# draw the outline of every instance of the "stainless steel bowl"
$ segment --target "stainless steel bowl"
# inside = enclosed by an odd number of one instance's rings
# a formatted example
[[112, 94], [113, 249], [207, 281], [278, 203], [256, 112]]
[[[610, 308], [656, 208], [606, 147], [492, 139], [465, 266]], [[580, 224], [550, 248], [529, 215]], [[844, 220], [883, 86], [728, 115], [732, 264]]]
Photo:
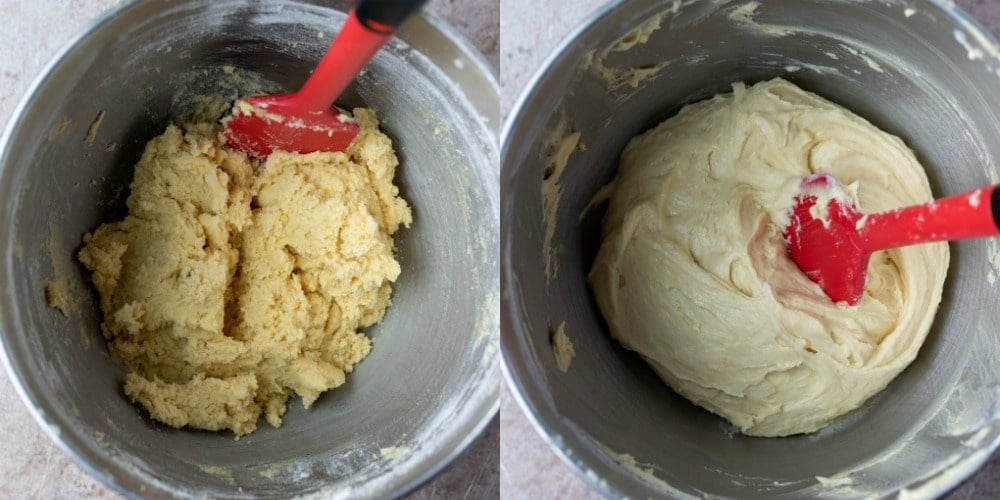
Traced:
[[[230, 434], [171, 429], [153, 422], [121, 393], [123, 370], [109, 357], [100, 333], [96, 296], [75, 257], [83, 234], [101, 222], [120, 217], [132, 168], [147, 141], [192, 110], [179, 95], [212, 95], [264, 84], [290, 90], [300, 85], [344, 19], [347, 2], [312, 2], [273, 0], [265, 2], [148, 0], [128, 3], [107, 15], [69, 45], [38, 79], [7, 128], [0, 157], [0, 284], [0, 325], [7, 366], [22, 396], [48, 434], [94, 475], [117, 490], [135, 495], [258, 496], [270, 497], [306, 494], [383, 497], [403, 493], [433, 475], [470, 444], [498, 409], [499, 365], [496, 347], [499, 325], [498, 85], [477, 53], [434, 18], [411, 19], [339, 102], [348, 107], [363, 104], [376, 109], [400, 156], [398, 182], [413, 208], [415, 223], [398, 234], [397, 245], [403, 272], [394, 289], [393, 303], [382, 323], [368, 330], [376, 346], [339, 389], [326, 393], [308, 412], [294, 399], [281, 429], [265, 426], [238, 441]], [[68, 318], [44, 304], [43, 282], [58, 279], [75, 295]], [[240, 78], [253, 71], [262, 79]]]
[[[613, 496], [881, 496], [896, 491], [922, 498], [947, 491], [980, 466], [1000, 443], [1000, 363], [996, 333], [1000, 245], [996, 239], [954, 243], [944, 298], [931, 332], [916, 361], [882, 393], [822, 431], [809, 435], [778, 439], [746, 438], [721, 420], [673, 393], [641, 359], [611, 340], [585, 280], [600, 237], [601, 208], [577, 220], [597, 189], [612, 178], [626, 141], [675, 113], [682, 105], [728, 90], [733, 81], [753, 82], [780, 76], [841, 104], [906, 141], [926, 167], [937, 196], [1000, 181], [1000, 61], [997, 41], [949, 2], [929, 0], [760, 0], [620, 1], [600, 11], [563, 43], [522, 95], [504, 129], [501, 141], [502, 348], [507, 376], [527, 414], [560, 455], [593, 486]], [[546, 284], [541, 185], [554, 141], [577, 130], [586, 149], [573, 152], [559, 182], [562, 187], [552, 246], [559, 274]], [[559, 372], [549, 343], [550, 331], [563, 322], [577, 354], [566, 374]], [[629, 83], [629, 71], [637, 67], [653, 75]], [[623, 85], [608, 86], [621, 76]]]

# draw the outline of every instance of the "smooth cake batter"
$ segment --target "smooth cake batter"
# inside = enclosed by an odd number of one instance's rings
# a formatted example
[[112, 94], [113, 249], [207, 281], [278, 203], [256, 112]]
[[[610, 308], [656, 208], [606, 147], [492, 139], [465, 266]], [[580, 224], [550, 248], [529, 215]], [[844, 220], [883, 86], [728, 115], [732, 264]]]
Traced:
[[398, 163], [390, 139], [379, 131], [375, 114], [366, 108], [353, 111], [363, 131], [346, 153], [274, 153], [261, 165], [220, 143], [217, 124], [172, 126], [148, 143], [136, 168], [125, 220], [102, 225], [85, 237], [79, 260], [92, 271], [104, 316], [103, 329], [112, 354], [126, 366], [125, 394], [145, 407], [155, 419], [173, 426], [212, 430], [230, 429], [239, 436], [253, 431], [261, 415], [278, 427], [290, 396], [297, 393], [308, 408], [321, 393], [344, 383], [346, 374], [371, 350], [371, 340], [358, 330], [379, 322], [390, 302], [390, 285], [401, 273], [394, 256], [392, 234], [411, 221], [411, 212], [392, 181]]
[[589, 277], [600, 307], [614, 336], [626, 347], [639, 353], [672, 388], [697, 404], [728, 419], [746, 435], [781, 436], [815, 431], [860, 405], [883, 388], [913, 360], [928, 331], [941, 296], [948, 260], [948, 244], [936, 243], [878, 252], [871, 259], [864, 296], [855, 307], [834, 303], [789, 259], [781, 233], [801, 178], [812, 173], [828, 173], [852, 188], [862, 212], [877, 212], [932, 199], [926, 173], [903, 142], [844, 109], [778, 78], [749, 87], [735, 83], [733, 92], [684, 107], [679, 114], [632, 140], [624, 151], [605, 220], [602, 243]]

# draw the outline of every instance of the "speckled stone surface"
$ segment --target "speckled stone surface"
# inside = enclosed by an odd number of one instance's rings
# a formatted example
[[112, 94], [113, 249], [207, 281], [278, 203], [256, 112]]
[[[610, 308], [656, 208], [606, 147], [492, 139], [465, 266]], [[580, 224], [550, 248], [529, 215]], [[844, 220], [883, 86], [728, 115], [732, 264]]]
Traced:
[[[0, 18], [4, 23], [3, 34], [0, 38], [0, 123], [5, 126], [23, 94], [45, 65], [69, 40], [102, 13], [121, 2], [117, 0], [0, 0]], [[103, 499], [119, 497], [85, 473], [41, 431], [18, 396], [5, 371], [0, 370], [0, 426], [3, 436], [0, 440], [0, 498], [30, 498]], [[499, 474], [500, 418], [494, 418], [481, 437], [442, 473], [409, 496], [416, 499], [445, 498], [496, 498], [500, 496]], [[431, 0], [426, 8], [449, 23], [483, 53], [496, 74], [499, 68], [499, 4], [494, 0]]]
[[[602, 0], [569, 0], [542, 2], [527, 0], [501, 0], [501, 106], [504, 118], [508, 115], [519, 95], [535, 72], [568, 34], [606, 2]], [[534, 429], [513, 398], [510, 388], [503, 384], [500, 418], [502, 432], [500, 458], [500, 483], [504, 498], [553, 498], [596, 499], [602, 497], [561, 461]], [[1000, 498], [1000, 455], [995, 455], [983, 468], [948, 495], [950, 499]], [[1000, 0], [954, 0], [958, 5], [996, 35], [1000, 35]]]

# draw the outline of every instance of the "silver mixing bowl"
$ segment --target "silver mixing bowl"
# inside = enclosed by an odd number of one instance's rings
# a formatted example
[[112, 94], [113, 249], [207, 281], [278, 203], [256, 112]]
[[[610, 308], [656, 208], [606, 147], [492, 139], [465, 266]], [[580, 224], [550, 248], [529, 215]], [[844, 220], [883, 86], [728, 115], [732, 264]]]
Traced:
[[[318, 495], [380, 497], [401, 494], [432, 476], [472, 442], [498, 409], [499, 363], [496, 348], [499, 325], [498, 85], [478, 54], [439, 21], [425, 16], [409, 21], [338, 103], [346, 107], [364, 104], [377, 110], [385, 132], [393, 138], [401, 161], [397, 179], [414, 210], [414, 225], [396, 235], [403, 273], [394, 287], [393, 303], [382, 323], [368, 330], [375, 347], [341, 387], [322, 396], [309, 411], [293, 398], [281, 429], [262, 424], [257, 432], [235, 441], [232, 434], [172, 429], [154, 422], [122, 394], [123, 369], [109, 357], [99, 329], [99, 310], [85, 270], [75, 262], [82, 235], [103, 221], [121, 218], [131, 170], [147, 141], [192, 110], [179, 95], [210, 95], [250, 85], [246, 70], [262, 75], [262, 83], [291, 91], [300, 85], [346, 16], [326, 2], [271, 0], [265, 2], [148, 0], [127, 3], [104, 17], [67, 47], [38, 79], [7, 128], [0, 157], [0, 284], [0, 325], [7, 366], [26, 403], [50, 436], [97, 478], [121, 492], [144, 496], [187, 495], [214, 497]], [[44, 304], [43, 282], [57, 278], [75, 295], [68, 318]], [[90, 144], [84, 139], [101, 111], [105, 112]], [[342, 11], [354, 2], [332, 2]]]
[[[980, 466], [1000, 443], [1000, 343], [997, 336], [1000, 260], [998, 239], [954, 243], [944, 296], [932, 330], [916, 361], [881, 393], [860, 408], [815, 434], [775, 439], [744, 437], [723, 421], [672, 392], [639, 357], [611, 340], [585, 279], [599, 242], [601, 209], [576, 220], [598, 189], [614, 176], [620, 154], [629, 139], [674, 114], [683, 105], [729, 90], [733, 81], [754, 82], [780, 76], [849, 108], [909, 144], [928, 171], [934, 193], [941, 196], [1000, 181], [1000, 61], [997, 41], [949, 2], [929, 0], [761, 0], [755, 10], [748, 0], [682, 1], [635, 0], [618, 2], [598, 12], [552, 55], [517, 103], [501, 137], [502, 348], [507, 376], [523, 408], [560, 456], [596, 488], [613, 496], [643, 497], [696, 495], [809, 497], [816, 496], [882, 496], [896, 491], [919, 498], [944, 493]], [[572, 130], [580, 132], [585, 149], [573, 152], [564, 173], [552, 247], [559, 262], [557, 278], [545, 284], [541, 187], [553, 140]], [[652, 77], [613, 88], [585, 62], [601, 54], [610, 73], [670, 62]], [[566, 374], [559, 373], [550, 345], [550, 332], [563, 321], [577, 354]], [[663, 18], [646, 42], [625, 35], [656, 16]], [[639, 43], [623, 51], [603, 51], [622, 38]]]

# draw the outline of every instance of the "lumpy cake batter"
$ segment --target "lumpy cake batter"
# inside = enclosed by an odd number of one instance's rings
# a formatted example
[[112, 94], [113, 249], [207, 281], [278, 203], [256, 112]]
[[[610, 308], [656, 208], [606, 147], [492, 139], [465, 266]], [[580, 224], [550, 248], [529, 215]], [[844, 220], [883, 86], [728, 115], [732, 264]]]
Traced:
[[220, 143], [217, 125], [172, 126], [148, 143], [136, 168], [125, 220], [102, 225], [85, 237], [79, 260], [92, 271], [104, 316], [103, 329], [112, 354], [126, 366], [125, 394], [145, 407], [155, 419], [173, 426], [212, 430], [232, 429], [238, 436], [253, 432], [262, 413], [270, 424], [279, 427], [289, 397], [297, 393], [308, 408], [322, 392], [345, 383], [345, 376], [371, 349], [371, 340], [358, 330], [379, 322], [390, 302], [390, 285], [401, 273], [394, 256], [392, 234], [411, 221], [411, 212], [392, 181], [397, 163], [390, 139], [379, 131], [376, 116], [368, 109], [353, 111], [363, 131], [346, 153], [274, 153], [261, 165]]
[[679, 114], [632, 140], [623, 153], [604, 225], [602, 244], [589, 277], [599, 305], [613, 334], [624, 346], [639, 353], [672, 388], [695, 403], [728, 419], [746, 435], [779, 436], [815, 431], [877, 394], [916, 357], [939, 303], [948, 262], [946, 243], [926, 244], [876, 253], [870, 262], [864, 296], [855, 307], [834, 303], [791, 262], [781, 235], [793, 197], [804, 175], [827, 172], [853, 189], [861, 211], [876, 212], [927, 201], [932, 197], [925, 171], [904, 143], [846, 110], [779, 78], [748, 87], [735, 83], [733, 92], [684, 107]]

